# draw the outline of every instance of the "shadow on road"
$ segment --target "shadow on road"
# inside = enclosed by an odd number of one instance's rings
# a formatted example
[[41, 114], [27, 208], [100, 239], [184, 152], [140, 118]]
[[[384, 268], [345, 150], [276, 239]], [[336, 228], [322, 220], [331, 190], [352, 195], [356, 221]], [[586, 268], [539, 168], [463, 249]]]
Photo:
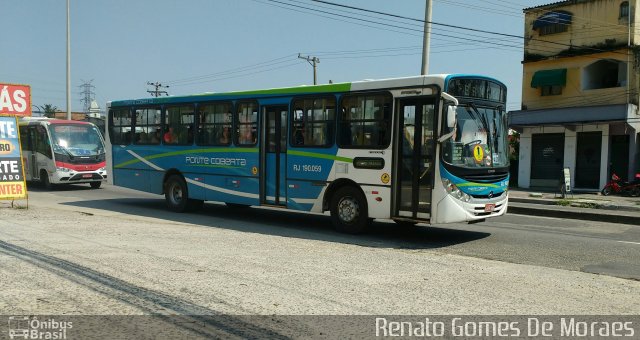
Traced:
[[108, 199], [80, 201], [61, 203], [65, 205], [103, 210], [148, 217], [164, 219], [170, 221], [195, 224], [208, 227], [286, 237], [352, 244], [369, 247], [408, 249], [430, 249], [450, 246], [474, 241], [488, 237], [491, 233], [460, 230], [430, 226], [403, 227], [389, 221], [374, 221], [369, 232], [363, 235], [345, 235], [334, 230], [329, 216], [255, 207], [242, 209], [232, 209], [222, 204], [206, 203], [200, 212], [179, 214], [167, 211], [163, 199], [151, 199], [138, 198], [134, 199]]
[[[223, 338], [233, 337], [244, 338], [264, 338], [287, 339], [275, 330], [240, 317], [229, 315], [216, 318], [210, 316], [222, 315], [215, 310], [159, 291], [150, 289], [130, 283], [121, 279], [79, 264], [2, 241], [0, 241], [0, 254], [18, 258], [32, 265], [48, 271], [69, 281], [128, 305], [135, 307], [145, 314], [157, 316], [158, 321], [168, 323], [162, 328], [180, 328], [183, 332], [180, 337]], [[217, 304], [230, 305], [223, 300], [214, 299]], [[184, 316], [178, 320], [177, 315]]]

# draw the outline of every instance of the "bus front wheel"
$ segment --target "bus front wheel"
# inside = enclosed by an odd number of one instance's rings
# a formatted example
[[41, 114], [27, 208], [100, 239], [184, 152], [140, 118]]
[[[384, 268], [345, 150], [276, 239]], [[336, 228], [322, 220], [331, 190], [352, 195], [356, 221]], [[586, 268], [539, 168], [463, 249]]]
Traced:
[[171, 175], [165, 183], [165, 189], [164, 187], [166, 206], [172, 211], [181, 213], [186, 211], [188, 206], [188, 191], [186, 183], [182, 177], [177, 175]]
[[90, 185], [92, 189], [97, 189], [101, 187], [101, 182], [97, 181], [99, 182], [90, 182]]
[[53, 185], [50, 181], [49, 179], [48, 172], [44, 169], [40, 171], [40, 182], [43, 187], [48, 190], [52, 190], [53, 189]]
[[366, 230], [370, 223], [368, 216], [368, 211], [366, 199], [359, 189], [351, 186], [347, 186], [339, 189], [333, 194], [330, 203], [330, 208], [332, 220], [334, 225], [338, 231], [353, 234], [357, 234], [362, 233]]

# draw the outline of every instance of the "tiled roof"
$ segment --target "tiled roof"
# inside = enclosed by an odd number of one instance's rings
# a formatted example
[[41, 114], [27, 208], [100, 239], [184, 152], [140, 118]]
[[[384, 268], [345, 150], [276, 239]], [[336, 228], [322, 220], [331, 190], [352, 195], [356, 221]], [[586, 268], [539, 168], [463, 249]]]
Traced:
[[560, 1], [543, 5], [536, 6], [534, 7], [524, 8], [523, 11], [527, 11], [529, 10], [542, 8], [549, 7], [554, 7], [567, 4], [575, 3], [575, 1], [573, 0], [563, 0], [565, 1]]

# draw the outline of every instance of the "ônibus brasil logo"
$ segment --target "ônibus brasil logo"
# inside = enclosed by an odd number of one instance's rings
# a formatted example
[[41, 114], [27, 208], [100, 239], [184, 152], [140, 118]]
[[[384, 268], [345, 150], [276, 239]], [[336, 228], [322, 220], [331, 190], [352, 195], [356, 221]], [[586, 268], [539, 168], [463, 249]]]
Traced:
[[72, 322], [60, 321], [50, 318], [40, 320], [36, 317], [22, 316], [11, 316], [8, 321], [9, 325], [9, 339], [27, 339], [32, 340], [39, 339], [67, 339], [67, 330], [73, 327]]

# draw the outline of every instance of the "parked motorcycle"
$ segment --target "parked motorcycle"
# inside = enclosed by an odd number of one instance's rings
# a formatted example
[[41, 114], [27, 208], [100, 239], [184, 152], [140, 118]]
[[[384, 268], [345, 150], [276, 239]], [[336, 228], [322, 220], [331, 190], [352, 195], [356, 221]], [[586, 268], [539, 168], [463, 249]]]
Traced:
[[618, 194], [629, 195], [635, 197], [640, 196], [640, 173], [636, 173], [634, 181], [626, 182], [620, 181], [620, 177], [613, 173], [611, 180], [605, 186], [601, 191], [602, 195], [607, 196], [613, 193]]

